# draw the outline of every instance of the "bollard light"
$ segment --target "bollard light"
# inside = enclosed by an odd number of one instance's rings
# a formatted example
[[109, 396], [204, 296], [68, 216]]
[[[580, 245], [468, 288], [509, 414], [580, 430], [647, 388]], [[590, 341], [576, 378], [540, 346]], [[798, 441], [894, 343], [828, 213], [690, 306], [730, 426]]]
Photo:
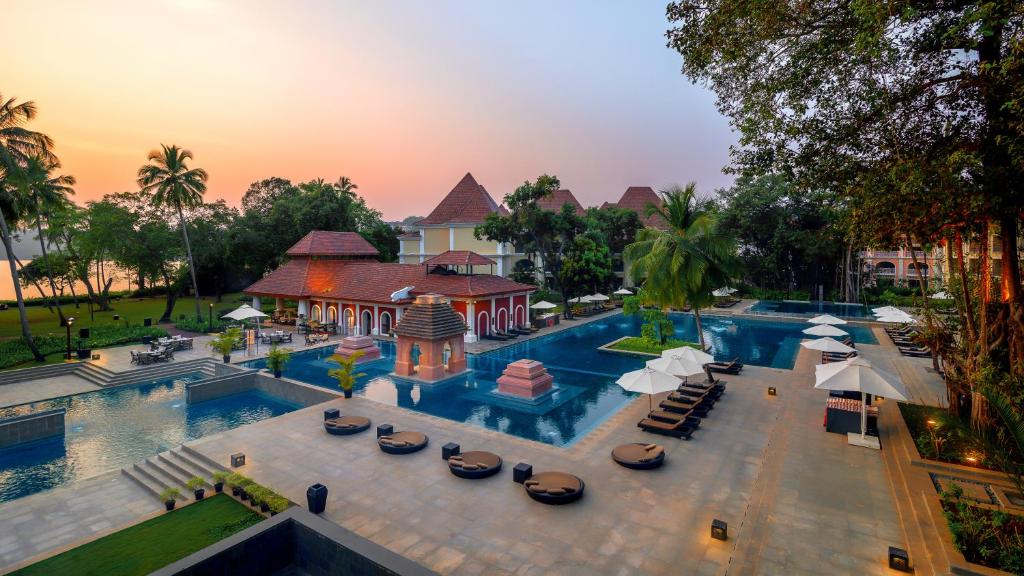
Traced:
[[777, 395], [777, 391], [776, 387], [772, 386], [768, 386], [768, 395], [771, 396], [775, 396]]
[[244, 466], [246, 462], [246, 458], [244, 453], [235, 453], [230, 456], [231, 467], [236, 468]]
[[711, 526], [711, 538], [724, 541], [728, 538], [727, 522], [717, 519], [713, 519]]
[[896, 547], [890, 546], [888, 550], [888, 563], [890, 568], [898, 571], [909, 572], [910, 570], [909, 556], [906, 550]]

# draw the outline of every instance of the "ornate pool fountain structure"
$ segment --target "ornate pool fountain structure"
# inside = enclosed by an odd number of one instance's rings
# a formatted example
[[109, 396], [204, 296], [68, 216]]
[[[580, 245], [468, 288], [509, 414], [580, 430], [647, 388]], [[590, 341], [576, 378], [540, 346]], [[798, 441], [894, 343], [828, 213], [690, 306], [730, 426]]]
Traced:
[[359, 352], [363, 354], [357, 359], [356, 364], [376, 360], [381, 358], [381, 351], [375, 344], [372, 338], [368, 336], [351, 336], [343, 338], [334, 353], [338, 354], [347, 358]]
[[[464, 321], [443, 296], [436, 294], [419, 295], [394, 328], [396, 336], [396, 357], [393, 375], [402, 378], [431, 383], [446, 379], [467, 372], [467, 364], [464, 345], [464, 336], [468, 329]], [[418, 360], [413, 357], [414, 347], [419, 350]], [[445, 363], [445, 347], [450, 351]]]

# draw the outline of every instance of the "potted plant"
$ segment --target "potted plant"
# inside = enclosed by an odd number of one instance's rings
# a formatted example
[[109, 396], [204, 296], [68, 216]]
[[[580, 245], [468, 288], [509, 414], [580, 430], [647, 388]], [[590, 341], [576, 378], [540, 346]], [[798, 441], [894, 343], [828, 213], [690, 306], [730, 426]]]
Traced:
[[234, 328], [229, 328], [223, 332], [215, 336], [209, 343], [209, 347], [222, 355], [224, 363], [230, 363], [230, 355], [233, 350], [242, 337], [242, 330], [234, 326]]
[[268, 370], [272, 371], [275, 378], [280, 378], [285, 364], [289, 361], [291, 350], [280, 348], [274, 344], [271, 348], [266, 357]]
[[257, 484], [254, 483], [246, 487], [246, 491], [249, 497], [250, 505], [254, 508], [260, 507], [267, 497], [267, 489]]
[[221, 471], [217, 471], [212, 474], [214, 488], [216, 493], [222, 493], [224, 485], [227, 481], [230, 476], [229, 472]]
[[193, 490], [196, 502], [203, 499], [205, 494], [205, 488], [206, 482], [204, 478], [196, 476], [189, 479], [186, 484], [189, 489]]
[[364, 373], [353, 374], [354, 365], [364, 353], [361, 351], [357, 351], [348, 356], [337, 354], [331, 356], [329, 360], [339, 364], [340, 368], [328, 370], [328, 375], [338, 381], [339, 386], [342, 390], [345, 398], [351, 398], [353, 386], [358, 378], [367, 375]]
[[274, 516], [279, 513], [285, 511], [290, 505], [287, 499], [282, 496], [276, 494], [270, 499], [269, 507], [270, 515]]
[[166, 510], [171, 512], [175, 507], [176, 501], [181, 495], [180, 490], [170, 486], [160, 493], [159, 499], [165, 503]]
[[232, 486], [232, 495], [238, 497], [243, 500], [245, 499], [244, 492], [245, 484], [250, 481], [239, 473], [230, 473], [227, 478], [227, 482]]

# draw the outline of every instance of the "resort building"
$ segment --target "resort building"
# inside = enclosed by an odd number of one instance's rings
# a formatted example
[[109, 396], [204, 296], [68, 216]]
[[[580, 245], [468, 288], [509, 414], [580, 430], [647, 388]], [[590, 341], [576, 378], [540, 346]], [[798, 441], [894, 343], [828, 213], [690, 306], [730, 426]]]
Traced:
[[[494, 264], [494, 273], [500, 276], [509, 276], [516, 261], [528, 258], [510, 244], [479, 240], [474, 237], [474, 228], [483, 223], [488, 215], [494, 213], [507, 213], [475, 179], [468, 172], [428, 215], [411, 226], [411, 230], [400, 236], [399, 262], [405, 264], [418, 264], [449, 251], [470, 251], [492, 260]], [[491, 273], [490, 267], [475, 271]]]
[[921, 275], [927, 284], [934, 280], [942, 280], [943, 257], [941, 248], [936, 248], [927, 253], [918, 246], [914, 248], [916, 253], [913, 257], [910, 250], [906, 248], [901, 248], [897, 250], [865, 250], [861, 252], [861, 260], [866, 272], [872, 275], [876, 283], [884, 284], [888, 283], [899, 286], [916, 286], [919, 278], [913, 260], [915, 255], [921, 270]]
[[284, 310], [285, 300], [296, 301], [298, 316], [324, 323], [336, 323], [342, 335], [388, 335], [417, 296], [430, 293], [445, 296], [468, 326], [466, 341], [476, 341], [479, 336], [528, 323], [529, 294], [537, 288], [479, 270], [492, 270], [498, 263], [472, 251], [446, 251], [417, 263], [380, 263], [377, 250], [357, 233], [312, 231], [287, 251], [288, 261], [243, 291], [253, 297], [253, 307], [260, 308], [262, 298], [274, 298], [276, 310]]

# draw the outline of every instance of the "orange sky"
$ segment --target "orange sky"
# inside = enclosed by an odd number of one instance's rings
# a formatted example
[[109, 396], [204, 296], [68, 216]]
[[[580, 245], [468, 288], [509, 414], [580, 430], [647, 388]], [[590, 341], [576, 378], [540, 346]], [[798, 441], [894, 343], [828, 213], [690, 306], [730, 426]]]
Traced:
[[370, 204], [392, 219], [424, 214], [469, 170], [498, 200], [520, 182], [546, 172], [555, 174], [588, 205], [617, 198], [628, 185], [660, 186], [693, 180], [706, 192], [731, 181], [720, 172], [734, 138], [714, 108], [712, 96], [680, 76], [678, 56], [664, 47], [664, 2], [527, 2], [513, 6], [472, 2], [231, 2], [215, 0], [80, 1], [41, 1], [7, 5], [0, 27], [0, 95], [35, 101], [41, 113], [33, 127], [53, 136], [66, 173], [76, 175], [78, 201], [98, 198], [104, 193], [135, 189], [134, 177], [148, 150], [164, 142], [193, 150], [196, 164], [210, 171], [208, 198], [223, 198], [236, 205], [250, 182], [273, 175], [293, 179], [352, 177]]

